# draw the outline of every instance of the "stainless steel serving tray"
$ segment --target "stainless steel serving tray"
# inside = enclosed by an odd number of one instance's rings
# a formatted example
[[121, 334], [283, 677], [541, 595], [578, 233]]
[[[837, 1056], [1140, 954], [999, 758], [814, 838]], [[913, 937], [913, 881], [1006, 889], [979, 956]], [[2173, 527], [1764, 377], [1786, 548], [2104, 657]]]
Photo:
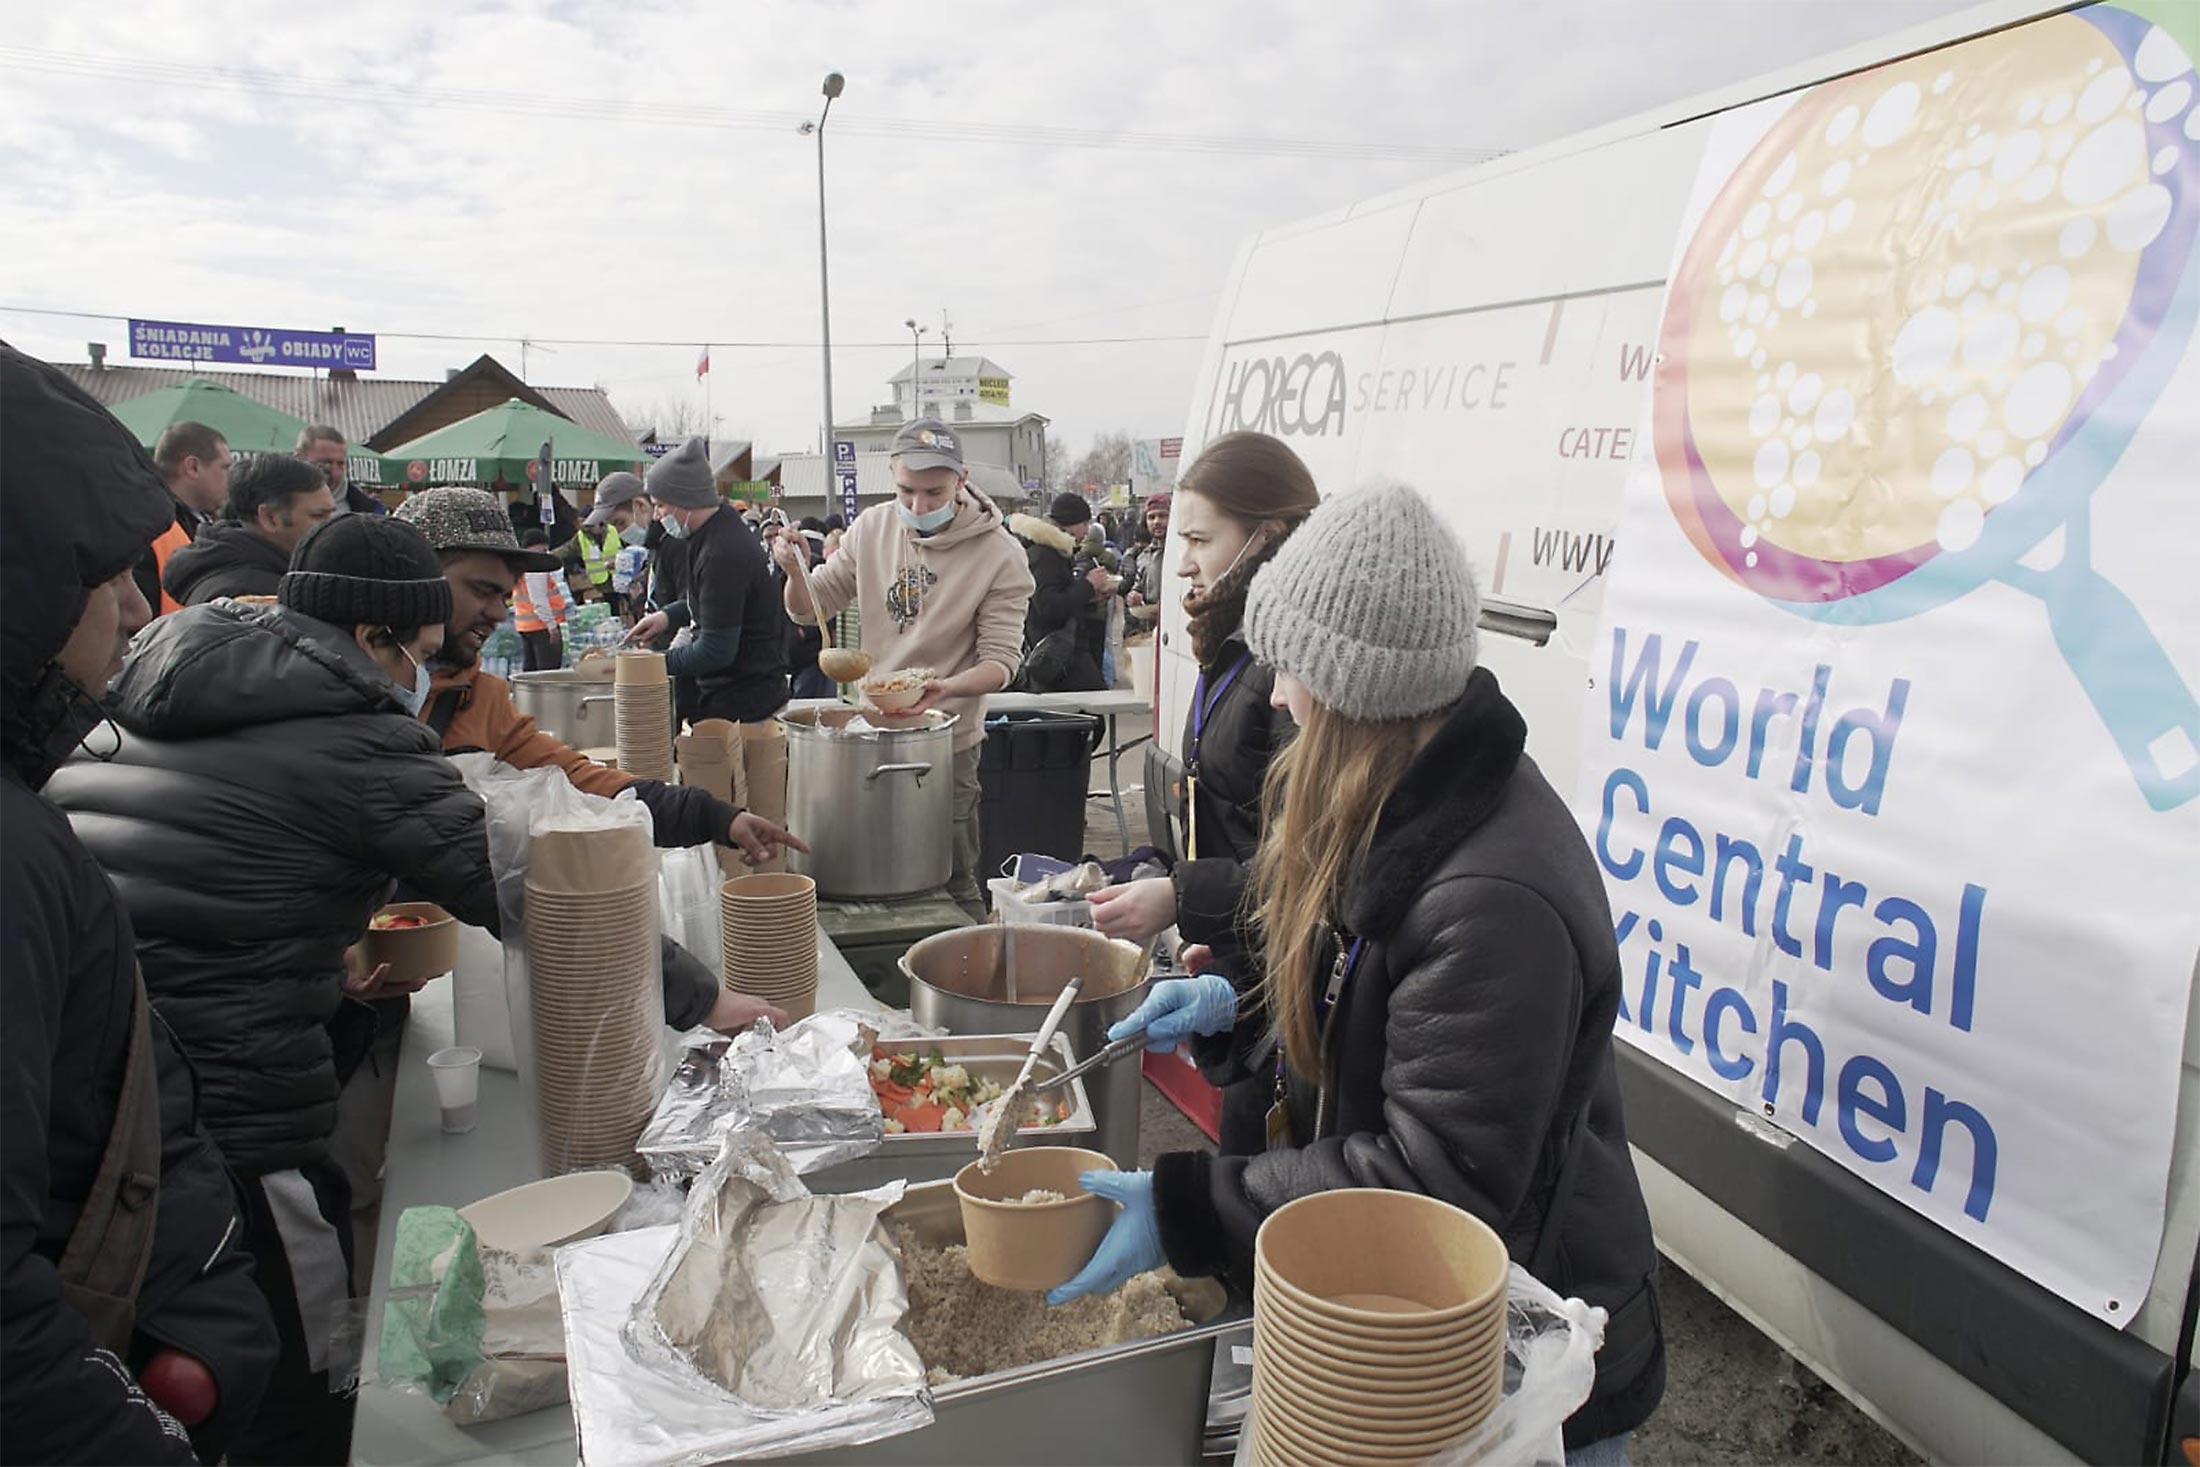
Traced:
[[[935, 1422], [925, 1429], [856, 1448], [783, 1459], [790, 1463], [907, 1464], [911, 1467], [988, 1467], [992, 1464], [1198, 1463], [1205, 1435], [1215, 1341], [1251, 1320], [1251, 1303], [1214, 1280], [1171, 1280], [1170, 1288], [1193, 1327], [1158, 1338], [1110, 1346], [934, 1389]], [[949, 1181], [914, 1186], [885, 1217], [925, 1243], [939, 1246], [963, 1242], [960, 1208]]]
[[[886, 1136], [877, 1152], [803, 1177], [812, 1193], [843, 1193], [869, 1189], [897, 1179], [915, 1183], [948, 1179], [978, 1155], [975, 1129]], [[1036, 1035], [974, 1035], [880, 1043], [889, 1052], [938, 1053], [980, 1077], [994, 1080], [1004, 1088], [1013, 1082]], [[1097, 1126], [1082, 1077], [1070, 1081], [1063, 1092], [1070, 1106], [1069, 1115], [1053, 1126], [1024, 1126], [1016, 1132], [1011, 1145], [1085, 1144]], [[1073, 1067], [1077, 1059], [1066, 1035], [1057, 1034], [1034, 1068], [1035, 1079], [1043, 1080]]]

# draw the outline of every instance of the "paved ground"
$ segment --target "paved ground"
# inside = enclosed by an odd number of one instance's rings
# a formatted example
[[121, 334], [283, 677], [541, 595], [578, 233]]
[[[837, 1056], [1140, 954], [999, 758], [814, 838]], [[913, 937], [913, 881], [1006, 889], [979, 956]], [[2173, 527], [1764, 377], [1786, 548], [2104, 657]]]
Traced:
[[[1661, 1411], [1634, 1437], [1630, 1454], [1639, 1467], [1678, 1467], [1682, 1464], [1835, 1463], [1872, 1467], [1896, 1467], [1921, 1460], [1673, 1264], [1667, 1263], [1661, 1275], [1661, 1298], [1668, 1339], [1668, 1389]], [[1141, 1153], [1144, 1162], [1165, 1151], [1207, 1148], [1207, 1137], [1149, 1084], [1143, 1098]], [[1098, 799], [1089, 804], [1087, 832], [1092, 854], [1110, 857], [1120, 854], [1112, 809]], [[1143, 825], [1143, 791], [1125, 790], [1135, 845]], [[1123, 762], [1126, 785], [1139, 780], [1143, 760], [1135, 754]], [[1123, 738], [1146, 734], [1147, 719], [1122, 719]], [[1104, 784], [1104, 768], [1095, 762], [1095, 784]]]

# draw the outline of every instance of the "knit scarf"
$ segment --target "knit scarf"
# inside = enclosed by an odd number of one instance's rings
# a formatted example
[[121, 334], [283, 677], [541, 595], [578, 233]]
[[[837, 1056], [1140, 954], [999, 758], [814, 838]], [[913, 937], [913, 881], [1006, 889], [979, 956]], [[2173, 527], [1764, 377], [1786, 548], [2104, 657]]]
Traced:
[[1264, 524], [1255, 530], [1234, 566], [1209, 588], [1187, 592], [1184, 600], [1194, 655], [1200, 667], [1208, 667], [1219, 658], [1225, 646], [1240, 632], [1245, 606], [1246, 594], [1256, 573], [1274, 554], [1288, 533]]

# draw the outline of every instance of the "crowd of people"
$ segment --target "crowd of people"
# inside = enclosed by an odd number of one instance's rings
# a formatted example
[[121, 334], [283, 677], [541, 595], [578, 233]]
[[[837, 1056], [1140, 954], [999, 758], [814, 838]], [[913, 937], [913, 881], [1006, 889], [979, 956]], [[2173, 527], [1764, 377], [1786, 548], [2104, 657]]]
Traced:
[[[1127, 526], [1064, 493], [1038, 514], [1006, 512], [971, 483], [956, 431], [935, 419], [905, 424], [891, 448], [895, 495], [844, 524], [739, 508], [700, 440], [599, 485], [589, 514], [546, 534], [487, 491], [444, 487], [410, 494], [393, 512], [346, 479], [343, 436], [311, 428], [294, 454], [236, 463], [217, 433], [178, 423], [151, 453], [59, 372], [0, 344], [0, 786], [5, 904], [0, 1459], [337, 1463], [348, 1456], [356, 1363], [357, 1210], [374, 1204], [409, 990], [362, 957], [368, 918], [401, 889], [493, 933], [502, 928], [481, 808], [448, 756], [475, 750], [648, 806], [660, 846], [721, 845], [753, 864], [803, 846], [796, 833], [701, 790], [610, 770], [539, 729], [480, 659], [490, 636], [515, 619], [535, 667], [558, 665], [561, 607], [601, 601], [667, 659], [682, 720], [768, 721], [794, 696], [832, 691], [817, 667], [820, 622], [853, 613], [876, 671], [925, 670], [919, 710], [955, 713], [952, 896], [981, 915], [978, 815], [985, 696], [1012, 687], [1100, 688], [1113, 671], [1112, 627], [1153, 623], [1174, 574], [1199, 679], [1162, 791], [1173, 836], [1167, 876], [1106, 889], [1092, 903], [1102, 932], [1142, 941], [1175, 927], [1191, 976], [1163, 981], [1114, 1033], [1191, 1051], [1226, 1096], [1220, 1153], [1164, 1154], [1150, 1170], [1086, 1174], [1120, 1215], [1058, 1304], [1158, 1266], [1246, 1278], [1260, 1219], [1297, 1195], [1358, 1185], [1423, 1191], [1475, 1213], [1545, 1282], [1611, 1312], [1593, 1396], [1566, 1427], [1569, 1461], [1616, 1462], [1664, 1388], [1649, 1222], [1628, 1154], [1611, 1047], [1619, 964], [1601, 882], [1571, 815], [1526, 754], [1523, 720], [1477, 657], [1478, 590], [1461, 545], [1414, 490], [1385, 485], [1327, 499], [1286, 444], [1252, 432], [1222, 436]], [[670, 941], [661, 960], [667, 1021], [735, 1031], [780, 1012], [734, 993]]]

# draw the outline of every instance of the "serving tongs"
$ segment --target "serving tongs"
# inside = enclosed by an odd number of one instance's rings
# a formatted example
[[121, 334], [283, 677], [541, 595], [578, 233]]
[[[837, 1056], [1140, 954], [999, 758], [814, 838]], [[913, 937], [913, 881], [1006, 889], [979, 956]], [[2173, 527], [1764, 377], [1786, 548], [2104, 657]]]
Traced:
[[1087, 1058], [1073, 1065], [1067, 1069], [1032, 1086], [1032, 1094], [1042, 1094], [1059, 1088], [1084, 1075], [1142, 1050], [1145, 1042], [1144, 1030], [1140, 1029], [1107, 1044]]

